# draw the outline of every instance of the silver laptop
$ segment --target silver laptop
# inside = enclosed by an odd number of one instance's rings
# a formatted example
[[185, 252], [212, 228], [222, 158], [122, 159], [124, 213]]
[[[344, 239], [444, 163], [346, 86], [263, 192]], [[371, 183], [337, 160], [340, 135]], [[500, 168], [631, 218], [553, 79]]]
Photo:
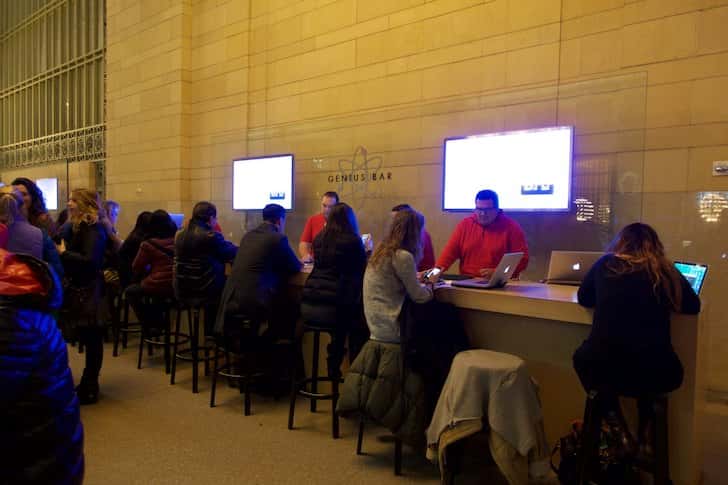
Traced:
[[470, 288], [488, 289], [489, 288], [499, 288], [505, 286], [515, 270], [524, 254], [523, 252], [505, 253], [488, 281], [482, 278], [471, 278], [463, 280], [453, 281], [451, 286]]
[[552, 251], [546, 281], [546, 283], [576, 285], [580, 285], [584, 277], [597, 260], [603, 256], [604, 252], [580, 251]]

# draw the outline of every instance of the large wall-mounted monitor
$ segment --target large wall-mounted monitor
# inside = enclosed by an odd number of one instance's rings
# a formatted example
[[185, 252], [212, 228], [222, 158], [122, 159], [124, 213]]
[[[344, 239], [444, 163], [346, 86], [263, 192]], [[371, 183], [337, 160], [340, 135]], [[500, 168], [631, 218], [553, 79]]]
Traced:
[[58, 210], [58, 178], [41, 178], [34, 181], [43, 194], [45, 200], [46, 208], [49, 210]]
[[290, 211], [293, 207], [293, 184], [294, 158], [292, 154], [277, 155], [233, 160], [233, 210], [259, 210], [272, 203], [278, 204]]
[[484, 188], [498, 192], [500, 208], [512, 211], [568, 211], [570, 207], [572, 163], [573, 126], [557, 127], [505, 132], [446, 139], [444, 143], [443, 176], [443, 210], [472, 210], [476, 193]]

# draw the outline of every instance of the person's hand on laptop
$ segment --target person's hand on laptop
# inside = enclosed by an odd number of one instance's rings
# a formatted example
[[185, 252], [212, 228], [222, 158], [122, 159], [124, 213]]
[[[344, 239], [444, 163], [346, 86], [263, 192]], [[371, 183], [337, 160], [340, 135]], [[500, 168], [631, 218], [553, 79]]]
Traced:
[[479, 270], [479, 272], [480, 276], [486, 280], [489, 280], [492, 276], [495, 270], [495, 268], [483, 268]]

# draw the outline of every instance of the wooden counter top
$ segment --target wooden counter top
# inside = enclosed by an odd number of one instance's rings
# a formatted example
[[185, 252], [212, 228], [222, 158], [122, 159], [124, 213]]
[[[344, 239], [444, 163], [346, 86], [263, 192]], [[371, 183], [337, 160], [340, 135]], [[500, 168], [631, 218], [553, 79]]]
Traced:
[[547, 284], [522, 281], [511, 281], [506, 287], [497, 289], [475, 289], [446, 286], [441, 287], [436, 290], [436, 298], [441, 301], [451, 303], [460, 308], [471, 310], [492, 312], [582, 324], [591, 325], [592, 321], [592, 311], [580, 306], [577, 302], [577, 294], [578, 287], [574, 286]]
[[[495, 289], [474, 289], [454, 287], [448, 285], [440, 287], [436, 290], [435, 297], [440, 301], [451, 303], [460, 308], [468, 310], [485, 311], [573, 323], [592, 325], [592, 311], [580, 306], [577, 302], [577, 286], [547, 284], [523, 281], [510, 281], [506, 287]], [[302, 287], [310, 274], [311, 268], [307, 267], [289, 279], [289, 285], [296, 287]]]

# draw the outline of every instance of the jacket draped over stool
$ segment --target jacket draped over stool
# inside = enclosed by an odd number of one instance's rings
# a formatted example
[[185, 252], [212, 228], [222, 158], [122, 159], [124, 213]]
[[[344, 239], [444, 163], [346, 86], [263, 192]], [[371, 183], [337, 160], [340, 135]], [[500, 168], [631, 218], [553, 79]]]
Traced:
[[405, 372], [402, 367], [401, 345], [369, 340], [351, 366], [342, 386], [336, 411], [343, 416], [358, 414], [384, 426], [406, 443], [414, 445], [423, 445], [425, 424], [424, 389], [422, 377], [412, 372]]
[[437, 404], [434, 416], [427, 430], [427, 443], [431, 450], [454, 440], [446, 433], [454, 433], [461, 425], [475, 433], [485, 424], [490, 431], [489, 442], [494, 459], [511, 484], [527, 484], [530, 462], [538, 462], [545, 467], [545, 459], [548, 455], [548, 447], [543, 429], [543, 416], [536, 386], [528, 374], [524, 361], [513, 355], [485, 350], [470, 350], [457, 354]]

